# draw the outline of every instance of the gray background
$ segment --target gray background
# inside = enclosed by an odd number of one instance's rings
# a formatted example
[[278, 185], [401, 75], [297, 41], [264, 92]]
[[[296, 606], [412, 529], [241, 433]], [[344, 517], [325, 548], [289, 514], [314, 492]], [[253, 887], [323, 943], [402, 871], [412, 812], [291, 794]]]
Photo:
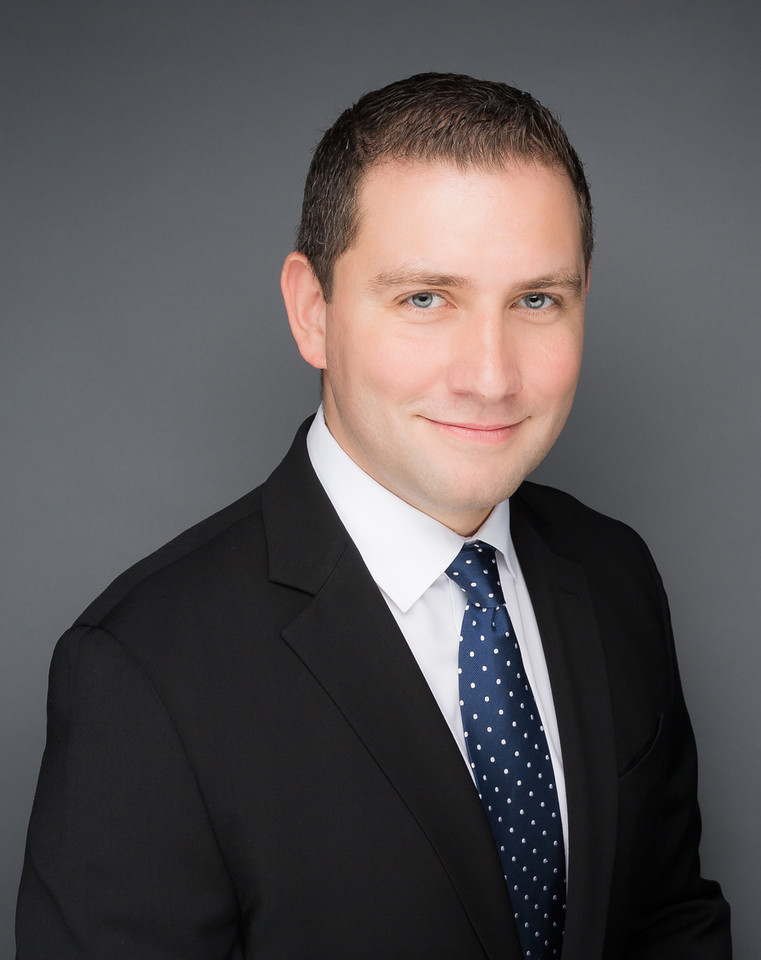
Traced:
[[317, 402], [317, 382], [290, 342], [278, 287], [279, 267], [292, 242], [310, 149], [337, 112], [367, 89], [424, 69], [464, 71], [525, 86], [559, 112], [587, 166], [596, 206], [598, 242], [589, 307], [587, 356], [575, 413], [539, 477], [636, 526], [651, 545], [670, 593], [686, 691], [701, 752], [705, 872], [720, 879], [734, 907], [737, 958], [753, 958], [758, 941], [759, 764], [759, 508], [759, 174], [759, 6], [734, 2], [474, 2], [234, 2], [51, 2], [3, 4], [0, 58], [2, 72], [0, 391], [2, 470], [2, 670], [0, 674], [0, 956], [12, 955], [12, 914], [26, 824], [43, 743], [46, 672], [54, 640], [93, 596], [126, 565], [263, 479], [285, 450], [291, 432]]

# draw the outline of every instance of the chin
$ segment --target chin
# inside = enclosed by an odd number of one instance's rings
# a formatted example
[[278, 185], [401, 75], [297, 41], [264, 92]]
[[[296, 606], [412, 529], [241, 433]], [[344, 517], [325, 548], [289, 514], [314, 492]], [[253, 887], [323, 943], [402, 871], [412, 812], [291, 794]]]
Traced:
[[488, 472], [477, 464], [473, 464], [467, 475], [463, 476], [454, 492], [456, 498], [463, 499], [463, 491], [468, 491], [471, 495], [467, 497], [474, 505], [491, 507], [511, 496], [527, 476], [542, 459], [539, 457], [516, 461], [514, 456], [502, 463], [488, 464]]
[[464, 487], [451, 491], [451, 496], [442, 498], [441, 502], [437, 505], [442, 511], [452, 515], [463, 515], [483, 513], [485, 517], [493, 508], [497, 504], [509, 498], [515, 491], [523, 480], [523, 476], [507, 482], [504, 477], [499, 484], [487, 487], [470, 488], [468, 495], [464, 497]]

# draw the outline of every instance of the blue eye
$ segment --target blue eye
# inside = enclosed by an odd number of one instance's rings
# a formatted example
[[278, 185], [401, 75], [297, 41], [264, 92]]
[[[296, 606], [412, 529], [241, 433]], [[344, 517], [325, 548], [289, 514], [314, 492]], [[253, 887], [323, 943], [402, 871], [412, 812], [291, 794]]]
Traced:
[[543, 293], [530, 293], [521, 298], [519, 304], [533, 310], [540, 310], [555, 304], [554, 299], [547, 294]]
[[428, 291], [424, 291], [412, 295], [406, 299], [415, 307], [421, 309], [427, 309], [433, 306], [438, 305], [437, 302], [443, 300], [439, 295]]

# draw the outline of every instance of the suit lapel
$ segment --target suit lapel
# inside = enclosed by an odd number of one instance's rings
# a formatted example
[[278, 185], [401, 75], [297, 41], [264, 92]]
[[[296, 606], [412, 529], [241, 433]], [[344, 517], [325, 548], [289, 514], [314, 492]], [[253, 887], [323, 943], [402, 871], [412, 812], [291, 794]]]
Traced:
[[[303, 440], [306, 424], [285, 461], [265, 485], [262, 499], [269, 555], [270, 578], [313, 595], [301, 613], [283, 632], [283, 637], [328, 693], [403, 800], [436, 851], [490, 960], [517, 960], [521, 956], [499, 860], [484, 812], [451, 733], [394, 619], [312, 471]], [[372, 677], [372, 683], [362, 683], [362, 676]]]
[[560, 734], [569, 813], [569, 857], [567, 910], [563, 960], [591, 959], [602, 954], [615, 845], [617, 805], [617, 771], [609, 688], [602, 645], [583, 567], [552, 549], [550, 531], [541, 531], [544, 524], [521, 505], [519, 497], [511, 501], [511, 527], [516, 550], [528, 587], [543, 642]]

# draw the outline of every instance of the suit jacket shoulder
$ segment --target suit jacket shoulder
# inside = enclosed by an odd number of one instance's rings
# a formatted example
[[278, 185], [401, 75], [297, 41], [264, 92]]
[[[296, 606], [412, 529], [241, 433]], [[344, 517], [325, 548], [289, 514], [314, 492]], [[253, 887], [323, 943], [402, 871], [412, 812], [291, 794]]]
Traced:
[[257, 488], [237, 500], [187, 529], [153, 552], [135, 563], [116, 578], [83, 612], [77, 619], [76, 623], [82, 625], [97, 625], [133, 591], [143, 583], [169, 570], [174, 565], [193, 558], [202, 563], [204, 555], [210, 554], [228, 544], [234, 549], [233, 544], [241, 537], [245, 538], [250, 534], [242, 528], [255, 526], [261, 509], [261, 488]]
[[626, 550], [650, 560], [650, 553], [642, 537], [632, 528], [625, 523], [602, 513], [586, 505], [570, 494], [553, 487], [525, 480], [511, 499], [511, 507], [526, 516], [539, 532], [549, 540], [558, 551], [569, 556], [581, 557], [586, 561], [598, 556], [606, 559], [612, 551]]

